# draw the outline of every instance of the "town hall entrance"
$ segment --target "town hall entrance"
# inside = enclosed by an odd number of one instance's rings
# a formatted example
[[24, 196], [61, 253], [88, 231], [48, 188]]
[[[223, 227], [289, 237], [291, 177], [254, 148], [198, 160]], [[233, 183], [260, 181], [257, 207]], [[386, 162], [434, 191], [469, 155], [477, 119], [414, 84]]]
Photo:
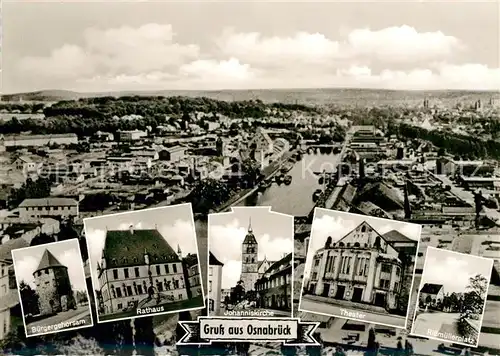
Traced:
[[344, 299], [345, 290], [345, 286], [343, 286], [339, 285], [338, 287], [337, 285], [337, 290], [335, 295], [335, 299]]
[[362, 288], [354, 288], [353, 290], [352, 301], [355, 302], [361, 302], [363, 290]]

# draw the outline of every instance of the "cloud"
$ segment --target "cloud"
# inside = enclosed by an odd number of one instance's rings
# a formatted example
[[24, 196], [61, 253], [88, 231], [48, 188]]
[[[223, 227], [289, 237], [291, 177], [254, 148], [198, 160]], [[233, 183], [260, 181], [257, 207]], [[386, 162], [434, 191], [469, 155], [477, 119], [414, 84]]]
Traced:
[[192, 44], [179, 44], [174, 41], [175, 34], [171, 25], [150, 23], [135, 28], [127, 26], [103, 30], [95, 28], [86, 29], [83, 34], [83, 45], [66, 44], [55, 50], [47, 57], [27, 57], [22, 59], [19, 64], [19, 70], [25, 71], [27, 75], [40, 75], [44, 73], [48, 76], [65, 79], [80, 78], [99, 78], [141, 76], [145, 74], [156, 73], [174, 69], [190, 60], [198, 59], [199, 53], [199, 46]]
[[267, 36], [256, 31], [240, 32], [226, 28], [214, 41], [202, 47], [200, 43], [180, 43], [171, 24], [148, 23], [137, 27], [126, 26], [106, 29], [91, 28], [84, 31], [80, 43], [66, 43], [55, 49], [47, 56], [32, 56], [20, 58], [11, 81], [17, 83], [31, 83], [41, 88], [56, 88], [83, 91], [146, 90], [211, 90], [230, 89], [355, 87], [408, 90], [431, 89], [462, 89], [497, 90], [500, 79], [500, 68], [492, 68], [480, 63], [456, 63], [452, 61], [468, 49], [460, 39], [438, 31], [422, 32], [408, 25], [395, 26], [380, 29], [358, 28], [333, 38], [321, 33], [301, 31], [280, 36]]
[[456, 253], [445, 250], [437, 249], [428, 249], [426, 256], [425, 264], [422, 277], [422, 283], [428, 283], [443, 284], [446, 293], [457, 292], [464, 292], [469, 282], [469, 278], [473, 277], [478, 273], [489, 279], [491, 273], [492, 261], [474, 256]]
[[23, 281], [29, 285], [34, 288], [35, 287], [33, 273], [36, 269], [38, 267], [39, 261], [37, 258], [30, 256], [25, 256], [15, 260], [15, 268], [16, 280], [19, 282]]
[[[60, 263], [68, 268], [68, 273], [72, 286], [74, 290], [86, 290], [87, 287], [83, 271], [83, 262], [77, 246], [74, 242], [69, 240], [55, 244], [48, 248], [48, 249], [56, 258]], [[36, 288], [34, 281], [33, 273], [37, 268], [45, 248], [36, 248], [34, 249], [30, 249], [17, 251], [15, 258], [15, 262], [16, 280], [19, 282], [23, 281], [30, 285], [32, 288]], [[74, 245], [72, 246], [62, 246], [64, 245]], [[33, 256], [34, 253], [37, 257]]]
[[288, 63], [293, 63], [297, 65], [302, 65], [305, 63], [315, 63], [327, 61], [339, 55], [339, 43], [328, 39], [325, 35], [318, 33], [299, 32], [289, 37], [264, 37], [259, 32], [241, 33], [237, 33], [229, 29], [216, 41], [219, 48], [225, 55], [235, 57], [244, 61], [244, 62], [282, 66]]
[[[209, 225], [209, 249], [224, 265], [222, 269], [222, 288], [227, 288], [234, 287], [240, 278], [241, 272], [242, 244], [247, 233], [247, 228], [240, 226], [238, 220], [234, 219], [229, 223], [225, 225]], [[265, 257], [269, 261], [276, 261], [281, 259], [284, 255], [292, 252], [294, 247], [292, 238], [275, 237], [271, 238], [269, 234], [259, 234], [254, 231], [255, 236], [258, 243], [258, 259], [262, 261]]]
[[418, 62], [450, 57], [458, 50], [462, 50], [463, 46], [459, 40], [455, 37], [446, 35], [439, 31], [435, 32], [423, 32], [419, 33], [415, 28], [405, 25], [397, 27], [390, 27], [383, 29], [374, 31], [367, 28], [363, 29], [355, 29], [348, 34], [347, 45], [347, 51], [352, 51], [352, 55], [362, 55], [377, 59], [386, 62]]

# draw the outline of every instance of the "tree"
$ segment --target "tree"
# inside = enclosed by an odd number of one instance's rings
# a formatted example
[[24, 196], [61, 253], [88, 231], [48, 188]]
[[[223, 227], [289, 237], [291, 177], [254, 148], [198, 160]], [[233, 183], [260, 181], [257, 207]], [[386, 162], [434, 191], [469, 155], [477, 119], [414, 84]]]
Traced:
[[23, 306], [23, 310], [25, 314], [30, 314], [34, 315], [39, 314], [39, 307], [38, 305], [39, 297], [35, 290], [23, 280], [19, 284], [19, 289], [21, 297], [21, 301]]
[[46, 234], [44, 233], [40, 233], [40, 234], [34, 237], [31, 241], [30, 246], [35, 246], [49, 243], [54, 242], [56, 242], [56, 239], [51, 235]]
[[189, 196], [194, 211], [202, 213], [208, 213], [215, 208], [227, 201], [230, 196], [230, 190], [227, 184], [211, 178], [207, 178], [207, 179], [197, 182]]

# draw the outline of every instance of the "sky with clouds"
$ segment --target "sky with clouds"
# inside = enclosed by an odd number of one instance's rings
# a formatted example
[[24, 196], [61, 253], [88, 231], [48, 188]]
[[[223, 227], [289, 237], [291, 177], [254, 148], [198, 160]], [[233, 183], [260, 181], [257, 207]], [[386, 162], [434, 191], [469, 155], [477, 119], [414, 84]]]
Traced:
[[82, 259], [79, 247], [78, 240], [73, 239], [55, 243], [14, 250], [12, 251], [16, 278], [18, 285], [22, 280], [29, 284], [32, 288], [36, 288], [33, 273], [37, 268], [46, 249], [53, 254], [60, 263], [68, 268], [68, 273], [73, 289], [81, 291], [87, 291]]
[[97, 282], [97, 262], [101, 261], [105, 240], [107, 230], [128, 230], [132, 224], [135, 229], [157, 229], [169, 244], [176, 252], [179, 245], [184, 256], [189, 253], [198, 254], [196, 235], [193, 216], [190, 204], [181, 204], [179, 205], [169, 206], [101, 216], [93, 218], [84, 219], [84, 224], [86, 239], [88, 246], [92, 275]]
[[18, 0], [3, 2], [3, 89], [6, 93], [44, 89], [60, 89], [90, 91], [184, 89], [195, 90], [283, 88], [351, 87], [402, 89], [497, 89], [500, 81], [499, 16], [498, 1], [417, 1], [403, 0], [396, 2], [295, 2], [243, 1], [223, 2], [201, 1], [192, 2], [114, 1], [101, 2], [53, 1], [38, 3]]
[[208, 227], [209, 249], [219, 261], [223, 262], [221, 287], [224, 289], [234, 287], [241, 276], [242, 262], [242, 242], [247, 234], [250, 220], [253, 233], [258, 243], [258, 260], [278, 261], [287, 254], [292, 253], [294, 248], [293, 221], [292, 216], [271, 211], [271, 207], [233, 207], [232, 212], [209, 215]]
[[427, 248], [425, 263], [421, 279], [421, 287], [426, 283], [443, 284], [445, 293], [453, 293], [451, 292], [461, 293], [465, 292], [470, 278], [480, 274], [489, 280], [490, 278], [493, 265], [493, 260], [472, 255], [464, 254], [446, 250], [433, 248]]
[[305, 276], [309, 276], [313, 259], [317, 250], [323, 247], [328, 237], [332, 237], [332, 241], [336, 242], [346, 235], [364, 221], [374, 228], [378, 233], [382, 235], [392, 230], [396, 230], [410, 239], [417, 241], [420, 239], [421, 229], [421, 225], [360, 215], [325, 209], [316, 208], [315, 212], [306, 259]]

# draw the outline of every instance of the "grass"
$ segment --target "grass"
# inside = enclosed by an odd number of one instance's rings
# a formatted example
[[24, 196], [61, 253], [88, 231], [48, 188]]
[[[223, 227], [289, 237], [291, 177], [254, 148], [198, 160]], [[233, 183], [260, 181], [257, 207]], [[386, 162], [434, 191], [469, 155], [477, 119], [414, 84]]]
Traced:
[[[164, 306], [164, 311], [159, 313], [154, 313], [150, 314], [151, 316], [160, 314], [169, 313], [175, 313], [185, 309], [202, 308], [203, 306], [203, 298], [199, 296], [197, 297], [186, 300], [172, 303], [161, 304], [154, 307]], [[100, 321], [106, 321], [125, 318], [132, 318], [138, 316], [136, 309], [134, 309], [129, 311], [104, 315], [100, 315], [99, 318]]]

